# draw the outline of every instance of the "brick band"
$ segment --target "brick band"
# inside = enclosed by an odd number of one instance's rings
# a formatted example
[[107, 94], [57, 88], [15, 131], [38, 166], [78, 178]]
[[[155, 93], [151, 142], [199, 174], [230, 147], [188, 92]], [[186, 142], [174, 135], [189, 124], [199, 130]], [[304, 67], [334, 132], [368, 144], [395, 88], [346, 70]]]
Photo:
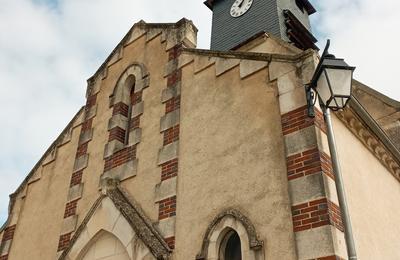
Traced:
[[307, 106], [303, 106], [299, 108], [285, 114], [281, 116], [283, 135], [287, 135], [291, 133], [295, 132], [308, 127], [314, 125], [326, 133], [326, 127], [322, 113], [319, 110], [315, 109], [315, 117], [311, 119], [308, 115], [307, 110]]
[[292, 206], [292, 211], [294, 232], [298, 232], [327, 225], [331, 225], [343, 232], [344, 230], [341, 217], [340, 209], [337, 205], [330, 201], [325, 198], [320, 199], [301, 204], [300, 205]]
[[313, 174], [319, 173], [323, 173], [330, 177], [333, 181], [334, 178], [331, 160], [329, 155], [321, 151], [316, 147], [287, 157], [287, 163], [288, 179], [291, 180]]

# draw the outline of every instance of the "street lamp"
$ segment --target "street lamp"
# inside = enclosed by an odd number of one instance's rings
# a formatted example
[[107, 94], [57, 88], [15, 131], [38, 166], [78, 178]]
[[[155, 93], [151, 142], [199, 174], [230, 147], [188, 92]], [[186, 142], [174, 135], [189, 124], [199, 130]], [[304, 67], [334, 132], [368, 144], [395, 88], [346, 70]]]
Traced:
[[[327, 128], [327, 132], [330, 154], [331, 154], [332, 166], [335, 177], [336, 187], [343, 220], [345, 237], [348, 256], [350, 260], [356, 260], [357, 258], [352, 229], [343, 183], [341, 171], [337, 155], [336, 143], [334, 137], [330, 110], [336, 111], [344, 108], [347, 104], [351, 97], [352, 82], [354, 67], [349, 66], [343, 59], [339, 59], [328, 53], [330, 43], [329, 39], [325, 48], [310, 84], [306, 86], [306, 91], [308, 114], [310, 117], [314, 117], [314, 106], [317, 98], [318, 97], [321, 108], [323, 112]], [[317, 97], [314, 94], [316, 93]]]

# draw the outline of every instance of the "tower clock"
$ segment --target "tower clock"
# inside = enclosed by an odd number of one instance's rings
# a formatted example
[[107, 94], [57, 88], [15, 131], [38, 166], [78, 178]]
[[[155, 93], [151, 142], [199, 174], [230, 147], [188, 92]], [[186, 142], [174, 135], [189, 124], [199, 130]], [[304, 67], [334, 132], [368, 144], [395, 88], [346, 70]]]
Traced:
[[240, 44], [253, 36], [261, 32], [266, 32], [274, 35], [284, 40], [292, 43], [301, 49], [316, 48], [315, 44], [316, 40], [312, 34], [309, 19], [309, 15], [316, 13], [315, 9], [308, 0], [208, 0], [204, 3], [212, 10], [213, 14], [211, 45], [211, 50], [229, 50], [233, 49]]

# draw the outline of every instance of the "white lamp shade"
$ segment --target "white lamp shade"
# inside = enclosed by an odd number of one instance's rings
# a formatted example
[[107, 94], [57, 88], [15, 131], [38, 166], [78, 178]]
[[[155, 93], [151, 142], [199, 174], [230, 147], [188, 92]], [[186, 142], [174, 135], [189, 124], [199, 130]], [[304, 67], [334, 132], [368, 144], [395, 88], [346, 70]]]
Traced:
[[322, 102], [326, 105], [325, 106], [335, 110], [344, 108], [351, 95], [351, 91], [353, 70], [351, 69], [335, 68], [323, 68], [322, 72], [317, 82], [317, 89]]

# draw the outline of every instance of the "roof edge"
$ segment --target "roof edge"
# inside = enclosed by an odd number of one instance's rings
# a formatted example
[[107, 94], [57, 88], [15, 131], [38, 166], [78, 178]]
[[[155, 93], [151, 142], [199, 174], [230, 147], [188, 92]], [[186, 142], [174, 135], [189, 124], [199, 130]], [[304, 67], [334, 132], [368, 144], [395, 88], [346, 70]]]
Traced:
[[51, 151], [57, 147], [62, 138], [73, 125], [75, 121], [80, 115], [84, 110], [84, 106], [82, 106], [72, 119], [70, 121], [60, 134], [47, 149], [40, 159], [38, 161], [31, 170], [18, 187], [13, 193], [9, 195], [10, 199], [10, 201], [8, 211], [8, 216], [5, 222], [0, 228], [0, 232], [2, 232], [7, 225], [8, 224], [11, 213], [14, 203], [15, 199], [18, 194], [25, 186], [28, 182], [29, 180], [36, 171], [40, 166], [48, 155], [49, 155]]
[[213, 56], [225, 58], [247, 59], [251, 60], [270, 61], [278, 61], [293, 62], [297, 62], [303, 59], [313, 55], [315, 51], [310, 49], [302, 52], [298, 54], [290, 55], [277, 54], [265, 53], [252, 52], [230, 51], [221, 51], [201, 49], [185, 48], [184, 47], [183, 52], [207, 56]]
[[142, 28], [140, 29], [147, 28], [145, 29], [158, 28], [164, 29], [171, 28], [178, 28], [183, 25], [186, 24], [190, 24], [196, 34], [198, 32], [198, 28], [196, 27], [192, 21], [186, 18], [183, 18], [181, 19], [175, 23], [147, 23], [143, 20], [141, 20], [133, 25], [128, 31], [125, 35], [115, 47], [96, 71], [91, 77], [89, 77], [87, 81], [90, 82], [92, 81], [107, 67], [108, 63], [118, 51], [129, 39], [131, 35], [131, 34], [135, 28]]
[[388, 150], [394, 157], [399, 165], [400, 165], [400, 152], [377, 122], [372, 117], [362, 105], [354, 95], [350, 100], [350, 105], [356, 113], [363, 121], [372, 131], [384, 145]]

